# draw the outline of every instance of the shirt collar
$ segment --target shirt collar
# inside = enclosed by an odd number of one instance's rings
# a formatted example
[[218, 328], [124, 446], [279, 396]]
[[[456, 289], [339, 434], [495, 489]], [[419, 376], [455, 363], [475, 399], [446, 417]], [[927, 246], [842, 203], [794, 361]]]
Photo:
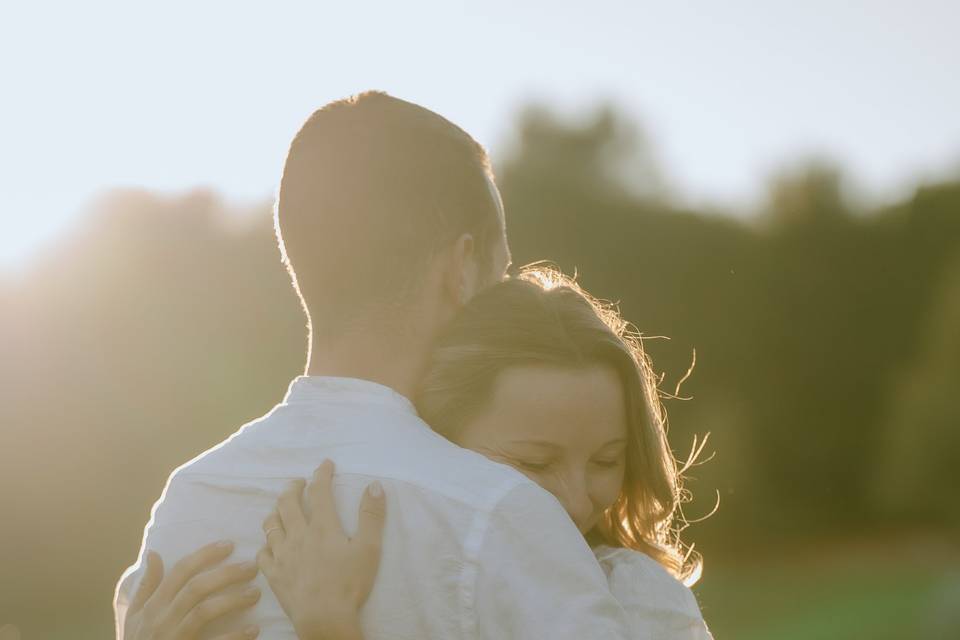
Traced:
[[410, 414], [417, 415], [415, 407], [409, 399], [391, 388], [381, 384], [367, 380], [355, 378], [327, 376], [311, 376], [301, 375], [291, 381], [284, 402], [286, 404], [325, 404], [329, 403], [348, 404], [372, 404], [388, 406]]

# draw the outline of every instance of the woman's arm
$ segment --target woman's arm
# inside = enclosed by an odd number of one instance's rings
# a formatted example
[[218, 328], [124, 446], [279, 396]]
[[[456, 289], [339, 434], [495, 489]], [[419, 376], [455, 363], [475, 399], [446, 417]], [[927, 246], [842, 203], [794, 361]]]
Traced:
[[[260, 598], [260, 590], [252, 586], [239, 593], [222, 593], [226, 588], [252, 580], [257, 574], [256, 564], [249, 562], [218, 566], [234, 550], [231, 542], [220, 542], [205, 546], [180, 560], [166, 576], [162, 560], [156, 552], [147, 552], [145, 572], [128, 610], [124, 627], [124, 640], [194, 640], [208, 623], [230, 613], [253, 606]], [[258, 636], [259, 630], [255, 625], [219, 636], [215, 640], [252, 640]]]
[[[332, 483], [334, 462], [326, 460], [316, 471], [309, 485], [297, 480], [280, 496], [276, 509], [263, 523], [267, 543], [257, 556], [258, 564], [283, 608], [293, 623], [300, 640], [363, 640], [359, 622], [359, 613], [373, 586], [380, 560], [385, 508], [385, 501], [380, 483], [374, 483], [365, 491], [361, 501], [358, 528], [355, 536], [351, 538], [344, 533], [335, 505]], [[310, 516], [305, 515], [302, 505], [304, 498], [310, 506]]]

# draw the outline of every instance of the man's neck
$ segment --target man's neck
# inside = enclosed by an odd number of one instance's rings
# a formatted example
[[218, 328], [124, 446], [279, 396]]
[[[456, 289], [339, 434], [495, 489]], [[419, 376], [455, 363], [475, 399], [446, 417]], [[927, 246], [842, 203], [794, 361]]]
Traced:
[[388, 346], [368, 338], [360, 340], [344, 340], [335, 345], [313, 345], [305, 373], [310, 376], [328, 376], [356, 378], [371, 381], [388, 387], [413, 401], [415, 389], [422, 375], [426, 359], [426, 347], [421, 351], [417, 350], [414, 345], [408, 343], [402, 345], [393, 340]]

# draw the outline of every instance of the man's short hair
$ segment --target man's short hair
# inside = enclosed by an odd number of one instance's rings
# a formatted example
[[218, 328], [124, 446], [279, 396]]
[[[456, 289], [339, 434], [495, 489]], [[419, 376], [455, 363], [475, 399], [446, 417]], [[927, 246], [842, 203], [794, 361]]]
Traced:
[[486, 151], [464, 131], [439, 115], [420, 106], [377, 92], [369, 92], [328, 104], [312, 114], [294, 137], [287, 155], [275, 210], [275, 224], [282, 255], [315, 330], [334, 337], [353, 323], [402, 307], [416, 293], [430, 259], [464, 233], [474, 234], [480, 265], [489, 264], [495, 239], [503, 230], [492, 186], [492, 173]]

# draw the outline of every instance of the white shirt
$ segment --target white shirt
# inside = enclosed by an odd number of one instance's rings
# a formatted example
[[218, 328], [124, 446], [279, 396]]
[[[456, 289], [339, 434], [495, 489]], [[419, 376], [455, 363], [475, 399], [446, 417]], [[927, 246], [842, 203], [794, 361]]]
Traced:
[[624, 608], [627, 614], [631, 637], [653, 640], [712, 640], [693, 593], [656, 561], [643, 553], [628, 549], [597, 546], [594, 552], [607, 577], [611, 592]]
[[[373, 590], [361, 613], [365, 640], [396, 639], [624, 639], [630, 637], [625, 611], [611, 594], [602, 568], [557, 499], [517, 471], [459, 447], [433, 432], [406, 398], [377, 383], [349, 378], [299, 377], [294, 380], [283, 403], [172, 473], [145, 529], [139, 560], [151, 549], [161, 554], [167, 567], [202, 545], [223, 538], [237, 543], [231, 561], [253, 559], [265, 540], [260, 525], [291, 478], [308, 478], [326, 457], [336, 462], [334, 489], [341, 519], [349, 534], [355, 530], [359, 501], [365, 487], [377, 479], [384, 485], [387, 511], [381, 564]], [[256, 577], [263, 596], [253, 609], [209, 627], [206, 637], [256, 621], [261, 627], [261, 639], [296, 638], [294, 630], [262, 575]], [[141, 560], [120, 578], [115, 601], [118, 630], [141, 575]]]

